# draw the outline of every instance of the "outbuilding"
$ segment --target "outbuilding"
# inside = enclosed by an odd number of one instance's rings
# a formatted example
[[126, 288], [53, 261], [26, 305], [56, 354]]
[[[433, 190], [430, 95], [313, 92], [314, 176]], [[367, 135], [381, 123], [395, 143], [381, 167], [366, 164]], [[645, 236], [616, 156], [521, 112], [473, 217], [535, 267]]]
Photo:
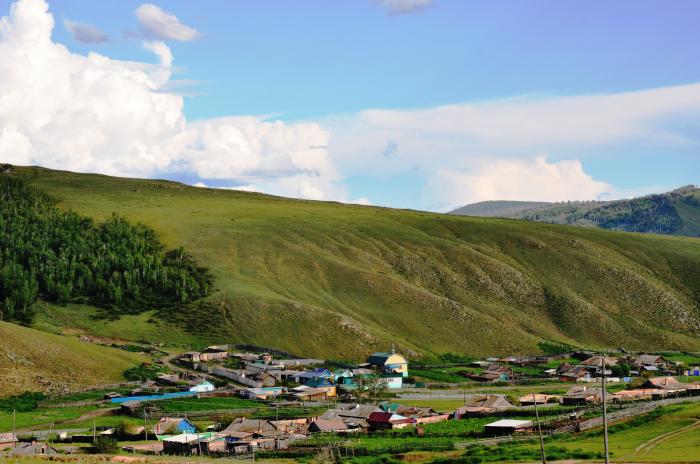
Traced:
[[486, 425], [485, 428], [486, 433], [490, 435], [509, 435], [531, 431], [533, 427], [532, 421], [526, 420], [504, 419]]

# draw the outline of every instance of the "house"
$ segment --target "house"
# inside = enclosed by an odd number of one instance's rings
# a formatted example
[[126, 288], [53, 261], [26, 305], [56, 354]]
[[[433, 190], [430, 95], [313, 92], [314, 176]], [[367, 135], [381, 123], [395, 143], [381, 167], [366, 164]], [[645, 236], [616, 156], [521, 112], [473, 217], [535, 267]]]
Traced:
[[318, 433], [331, 432], [338, 433], [347, 432], [348, 428], [346, 424], [342, 420], [338, 419], [326, 419], [318, 418], [311, 422], [308, 429], [310, 433]]
[[625, 390], [619, 391], [613, 394], [613, 401], [618, 402], [632, 401], [645, 400], [650, 400], [656, 397], [662, 397], [667, 395], [669, 393], [665, 390], [657, 389], [641, 389]]
[[217, 434], [221, 436], [243, 437], [235, 434], [248, 433], [252, 434], [262, 432], [271, 432], [279, 430], [271, 421], [265, 420], [260, 420], [241, 418], [237, 418], [224, 429]]
[[481, 382], [494, 382], [507, 381], [513, 378], [513, 370], [507, 366], [496, 364], [491, 364], [480, 374], [467, 374], [469, 378]]
[[16, 436], [12, 433], [0, 433], [0, 451], [9, 448], [13, 447], [16, 442], [18, 441]]
[[191, 434], [196, 433], [196, 428], [187, 418], [173, 418], [165, 417], [160, 419], [153, 429], [153, 432], [157, 435], [168, 435]]
[[570, 381], [574, 382], [579, 381], [583, 381], [589, 379], [591, 374], [588, 369], [584, 366], [576, 365], [578, 366], [572, 366], [567, 370], [561, 371], [558, 375], [560, 381]]
[[203, 380], [198, 383], [190, 388], [189, 387], [189, 391], [199, 393], [211, 392], [215, 390], [217, 388], [212, 383], [206, 380]]
[[561, 400], [561, 396], [545, 394], [536, 393], [534, 394], [530, 394], [520, 397], [519, 400], [521, 406], [531, 406], [536, 404], [540, 404], [544, 405], [553, 402], [557, 402]]
[[666, 376], [668, 377], [658, 377], [647, 379], [647, 381], [638, 388], [644, 388], [661, 389], [669, 392], [670, 393], [676, 393], [685, 392], [687, 389], [687, 385], [680, 382], [674, 377]]
[[303, 386], [301, 387], [296, 387], [290, 395], [290, 399], [298, 401], [325, 401], [328, 397], [328, 392], [324, 389]]
[[250, 378], [259, 383], [260, 387], [271, 387], [275, 386], [277, 380], [274, 376], [267, 372], [262, 372], [253, 374]]
[[580, 366], [583, 366], [593, 374], [599, 376], [603, 376], [603, 363], [605, 363], [605, 375], [609, 376], [613, 373], [609, 368], [618, 364], [618, 359], [614, 357], [604, 356], [592, 356], [585, 360], [580, 363]]
[[431, 408], [429, 407], [419, 407], [413, 406], [395, 405], [397, 406], [391, 410], [386, 412], [393, 412], [397, 414], [413, 420], [416, 424], [433, 423], [444, 421], [449, 419], [450, 414], [440, 414]]
[[173, 455], [194, 455], [199, 454], [202, 448], [202, 444], [200, 442], [207, 438], [210, 438], [211, 434], [185, 433], [175, 435], [163, 439], [163, 453]]
[[293, 390], [299, 389], [303, 391], [304, 387], [315, 388], [326, 392], [327, 397], [336, 397], [336, 386], [327, 379], [321, 378], [315, 378], [310, 380], [309, 380], [301, 387], [297, 387]]
[[399, 374], [403, 377], [408, 377], [408, 362], [403, 356], [396, 354], [393, 349], [391, 353], [381, 352], [376, 352], [370, 355], [366, 363], [378, 369], [382, 372], [388, 374]]
[[501, 395], [486, 394], [484, 395], [476, 395], [466, 398], [464, 406], [457, 408], [454, 413], [454, 419], [460, 419], [466, 417], [484, 415], [515, 408], [515, 406], [509, 402], [505, 396]]
[[414, 420], [395, 413], [387, 412], [372, 412], [367, 419], [367, 421], [371, 428], [379, 430], [384, 429], [400, 429], [405, 428], [414, 424]]
[[315, 379], [326, 379], [332, 382], [333, 380], [333, 373], [329, 369], [323, 368], [318, 368], [313, 370], [307, 371], [303, 371], [294, 377], [293, 380], [297, 383], [304, 384], [310, 380]]
[[29, 443], [17, 443], [10, 453], [11, 456], [31, 456], [50, 455], [54, 455], [58, 454], [58, 450], [55, 448], [50, 446], [45, 443], [33, 442]]
[[640, 368], [644, 366], [646, 367], [653, 366], [661, 370], [667, 370], [669, 363], [663, 357], [658, 355], [642, 354], [635, 359], [633, 363], [634, 366]]
[[512, 435], [516, 433], [521, 433], [530, 431], [533, 429], [533, 425], [532, 421], [526, 420], [503, 419], [489, 424], [485, 425], [485, 432], [490, 435]]
[[349, 430], [365, 430], [369, 428], [369, 424], [367, 420], [372, 413], [377, 412], [381, 412], [381, 409], [374, 405], [370, 404], [347, 404], [339, 404], [333, 409], [328, 411], [319, 417], [326, 419], [340, 419], [347, 425]]
[[200, 362], [200, 357], [201, 353], [193, 351], [194, 352], [186, 352], [179, 356], [179, 359], [186, 362], [192, 363], [192, 364]]
[[270, 399], [274, 398], [284, 393], [284, 389], [281, 387], [263, 387], [259, 388], [248, 388], [241, 390], [240, 395], [244, 397], [249, 399], [266, 401]]
[[[602, 397], [603, 393], [602, 388], [578, 385], [571, 388], [564, 396], [562, 402], [565, 405], [578, 405], [602, 403]], [[612, 398], [612, 395], [606, 392], [606, 401]]]
[[229, 357], [229, 353], [225, 348], [217, 346], [211, 346], [199, 354], [199, 361], [203, 362], [216, 361], [222, 360]]

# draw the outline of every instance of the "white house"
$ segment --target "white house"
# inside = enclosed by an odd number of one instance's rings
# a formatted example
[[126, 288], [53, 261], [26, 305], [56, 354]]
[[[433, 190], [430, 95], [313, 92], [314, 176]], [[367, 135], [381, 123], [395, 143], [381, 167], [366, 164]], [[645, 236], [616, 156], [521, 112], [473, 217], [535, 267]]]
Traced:
[[202, 380], [202, 381], [190, 388], [189, 391], [199, 393], [210, 392], [215, 390], [215, 386], [210, 382], [206, 380]]

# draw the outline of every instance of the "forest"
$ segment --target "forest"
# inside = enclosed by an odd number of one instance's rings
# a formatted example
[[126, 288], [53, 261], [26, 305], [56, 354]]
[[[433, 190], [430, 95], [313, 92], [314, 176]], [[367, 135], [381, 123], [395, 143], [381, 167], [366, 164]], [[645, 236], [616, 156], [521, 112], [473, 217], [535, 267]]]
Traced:
[[55, 303], [86, 303], [102, 308], [112, 317], [127, 313], [136, 313], [149, 309], [162, 309], [178, 307], [205, 296], [211, 291], [214, 279], [208, 270], [199, 266], [182, 248], [166, 251], [153, 230], [140, 224], [132, 224], [123, 218], [114, 215], [106, 222], [98, 224], [89, 218], [57, 208], [54, 200], [48, 195], [31, 187], [6, 169], [0, 171], [0, 319], [28, 323], [32, 320], [34, 303], [39, 299]]

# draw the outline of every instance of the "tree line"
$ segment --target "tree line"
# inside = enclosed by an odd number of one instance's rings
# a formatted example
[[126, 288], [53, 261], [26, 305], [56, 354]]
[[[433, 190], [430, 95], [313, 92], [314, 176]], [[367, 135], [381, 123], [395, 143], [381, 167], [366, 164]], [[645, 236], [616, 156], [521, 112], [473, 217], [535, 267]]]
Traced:
[[180, 306], [205, 296], [211, 291], [213, 280], [212, 275], [181, 248], [166, 252], [152, 229], [140, 224], [133, 224], [116, 215], [99, 224], [74, 212], [59, 210], [50, 196], [28, 185], [25, 181], [10, 174], [0, 174], [0, 320], [12, 320], [28, 324], [32, 320], [34, 303], [39, 299], [56, 303], [84, 303], [103, 308], [111, 315], [140, 312], [147, 309], [161, 309]]

